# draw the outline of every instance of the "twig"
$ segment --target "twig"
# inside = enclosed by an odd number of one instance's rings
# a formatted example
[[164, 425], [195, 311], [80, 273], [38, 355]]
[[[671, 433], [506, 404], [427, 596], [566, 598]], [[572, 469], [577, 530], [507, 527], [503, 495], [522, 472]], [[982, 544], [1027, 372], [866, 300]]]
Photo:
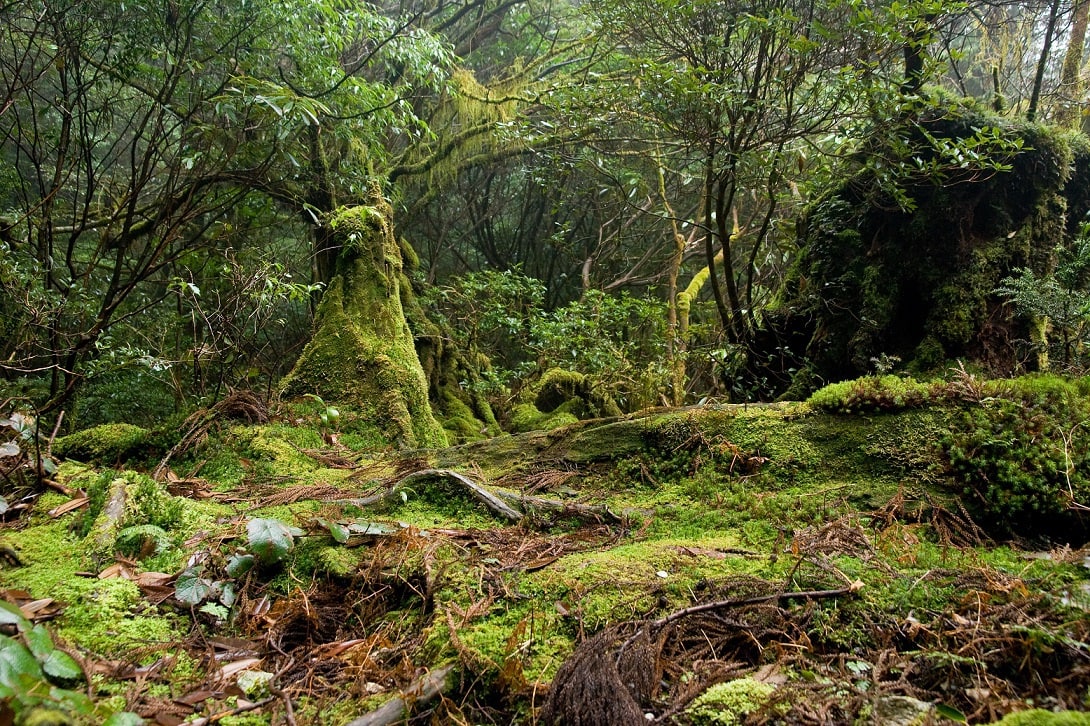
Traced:
[[386, 726], [402, 721], [408, 713], [413, 704], [424, 703], [433, 699], [447, 688], [447, 678], [454, 666], [448, 665], [417, 678], [400, 696], [392, 699], [379, 708], [350, 722], [345, 726]]
[[65, 415], [65, 411], [61, 410], [57, 418], [55, 425], [47, 442], [47, 453], [51, 454], [51, 450], [61, 426]]
[[269, 697], [258, 701], [238, 706], [232, 709], [187, 722], [187, 726], [207, 726], [228, 717], [259, 709], [277, 700], [277, 697]]
[[856, 593], [864, 586], [862, 582], [857, 580], [847, 587], [839, 589], [785, 592], [739, 599], [709, 602], [693, 606], [676, 611], [652, 623], [652, 628], [659, 629], [671, 623], [691, 615], [713, 610], [737, 607], [773, 601], [778, 601], [796, 599], [818, 599], [836, 597]]

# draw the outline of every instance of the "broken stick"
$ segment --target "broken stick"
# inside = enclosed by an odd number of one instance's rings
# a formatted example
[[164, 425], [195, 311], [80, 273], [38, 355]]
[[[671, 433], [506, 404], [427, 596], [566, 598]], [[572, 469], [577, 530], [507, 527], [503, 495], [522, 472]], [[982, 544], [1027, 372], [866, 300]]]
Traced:
[[448, 665], [419, 677], [399, 696], [392, 699], [379, 708], [350, 722], [345, 726], [387, 726], [404, 720], [413, 704], [427, 703], [448, 688], [447, 678], [454, 666]]

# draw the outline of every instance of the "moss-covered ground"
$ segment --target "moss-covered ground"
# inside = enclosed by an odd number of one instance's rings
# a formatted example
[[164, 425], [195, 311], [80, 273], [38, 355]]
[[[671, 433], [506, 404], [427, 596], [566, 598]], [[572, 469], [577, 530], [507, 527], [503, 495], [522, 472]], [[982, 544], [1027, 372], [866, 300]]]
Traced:
[[[64, 610], [46, 624], [57, 642], [80, 659], [98, 710], [84, 721], [99, 723], [113, 710], [237, 724], [345, 724], [383, 704], [430, 670], [453, 663], [444, 698], [416, 704], [416, 712], [441, 723], [538, 723], [551, 684], [574, 671], [563, 667], [595, 633], [650, 628], [649, 687], [628, 689], [642, 712], [661, 723], [937, 723], [946, 718], [984, 724], [1024, 711], [1006, 723], [1035, 723], [1028, 709], [1065, 713], [1055, 723], [1082, 723], [1090, 704], [1090, 560], [1080, 529], [990, 538], [948, 481], [939, 444], [958, 412], [939, 406], [887, 413], [825, 413], [799, 403], [664, 410], [403, 455], [365, 453], [302, 407], [260, 425], [217, 423], [204, 443], [172, 461], [173, 474], [156, 483], [145, 474], [65, 463], [55, 479], [89, 502], [66, 512], [71, 497], [47, 490], [5, 525], [0, 583], [8, 600], [53, 598]], [[518, 522], [501, 519], [449, 476], [417, 477], [391, 490], [406, 474], [427, 469], [455, 470], [486, 486], [599, 509], [540, 510]], [[110, 487], [122, 479], [128, 495], [116, 538], [124, 554], [100, 562], [95, 547]], [[255, 671], [272, 674], [271, 686], [252, 686]], [[720, 606], [686, 615], [685, 610], [709, 602]], [[256, 554], [251, 570], [239, 563]]]

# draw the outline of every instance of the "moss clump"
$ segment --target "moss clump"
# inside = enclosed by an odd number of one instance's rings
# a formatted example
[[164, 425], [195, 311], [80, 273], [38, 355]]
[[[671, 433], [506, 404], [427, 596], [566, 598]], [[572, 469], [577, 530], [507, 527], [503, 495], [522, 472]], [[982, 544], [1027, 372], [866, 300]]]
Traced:
[[622, 415], [620, 408], [610, 396], [595, 386], [592, 378], [579, 373], [554, 368], [547, 371], [531, 391], [532, 402], [525, 401], [513, 408], [510, 420], [511, 429], [519, 433], [541, 430], [552, 430], [577, 421], [603, 417], [616, 417]]
[[1081, 428], [1090, 417], [1090, 398], [1083, 396], [1076, 384], [1054, 376], [1031, 376], [1011, 381], [991, 383], [984, 387], [991, 395], [967, 407], [952, 421], [949, 433], [941, 441], [942, 453], [953, 482], [966, 496], [969, 506], [999, 534], [1045, 532], [1059, 541], [1082, 537], [1087, 524], [1072, 515], [1071, 510], [1090, 498], [1090, 437], [1081, 434]]
[[147, 429], [127, 423], [113, 423], [93, 427], [56, 439], [52, 451], [62, 457], [110, 465], [122, 462], [142, 454], [146, 455], [145, 446], [151, 435]]
[[686, 714], [695, 726], [734, 726], [742, 723], [745, 717], [765, 707], [775, 691], [775, 686], [747, 677], [714, 685], [695, 699], [686, 710]]
[[831, 384], [817, 391], [811, 395], [808, 402], [815, 408], [842, 413], [877, 411], [889, 411], [920, 407], [932, 400], [933, 387], [929, 384], [919, 382], [911, 378], [904, 378], [893, 375], [883, 376], [872, 376]]
[[405, 448], [446, 446], [446, 435], [434, 417], [427, 396], [428, 387], [401, 302], [402, 253], [392, 231], [390, 206], [378, 196], [372, 205], [340, 209], [328, 222], [341, 251], [335, 275], [324, 294], [316, 316], [316, 331], [294, 368], [281, 384], [281, 393], [290, 397], [314, 393], [327, 401], [350, 405], [364, 411], [364, 418], [380, 430], [389, 444]]
[[1090, 726], [1090, 713], [1068, 711], [1054, 712], [1041, 709], [1032, 709], [1009, 714], [1001, 720], [995, 723], [996, 726]]
[[578, 417], [562, 406], [548, 413], [541, 412], [533, 403], [525, 403], [514, 407], [510, 420], [511, 429], [517, 433], [524, 433], [532, 431], [550, 431], [579, 421]]
[[554, 368], [547, 371], [535, 387], [534, 405], [542, 412], [550, 413], [566, 405], [569, 412], [581, 419], [619, 416], [622, 412], [614, 400], [606, 393], [594, 386], [591, 378], [580, 373]]

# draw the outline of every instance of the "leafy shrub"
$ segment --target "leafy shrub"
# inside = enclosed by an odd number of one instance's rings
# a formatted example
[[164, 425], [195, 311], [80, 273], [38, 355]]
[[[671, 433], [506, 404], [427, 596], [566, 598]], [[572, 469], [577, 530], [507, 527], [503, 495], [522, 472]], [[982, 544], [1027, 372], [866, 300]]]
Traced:
[[82, 428], [121, 422], [149, 427], [175, 412], [175, 395], [167, 372], [143, 365], [131, 365], [126, 367], [90, 376], [77, 395], [71, 421]]
[[892, 411], [923, 406], [933, 400], [935, 391], [933, 385], [893, 375], [870, 376], [828, 385], [812, 394], [808, 402], [814, 407], [828, 411], [842, 413], [877, 411]]
[[946, 467], [954, 482], [968, 498], [968, 504], [982, 516], [985, 523], [1002, 532], [1035, 532], [1047, 527], [1056, 533], [1057, 517], [1090, 498], [1090, 402], [1076, 383], [1052, 376], [1032, 376], [1014, 380], [990, 383], [993, 395], [966, 409], [952, 422], [950, 433], [940, 442]]

